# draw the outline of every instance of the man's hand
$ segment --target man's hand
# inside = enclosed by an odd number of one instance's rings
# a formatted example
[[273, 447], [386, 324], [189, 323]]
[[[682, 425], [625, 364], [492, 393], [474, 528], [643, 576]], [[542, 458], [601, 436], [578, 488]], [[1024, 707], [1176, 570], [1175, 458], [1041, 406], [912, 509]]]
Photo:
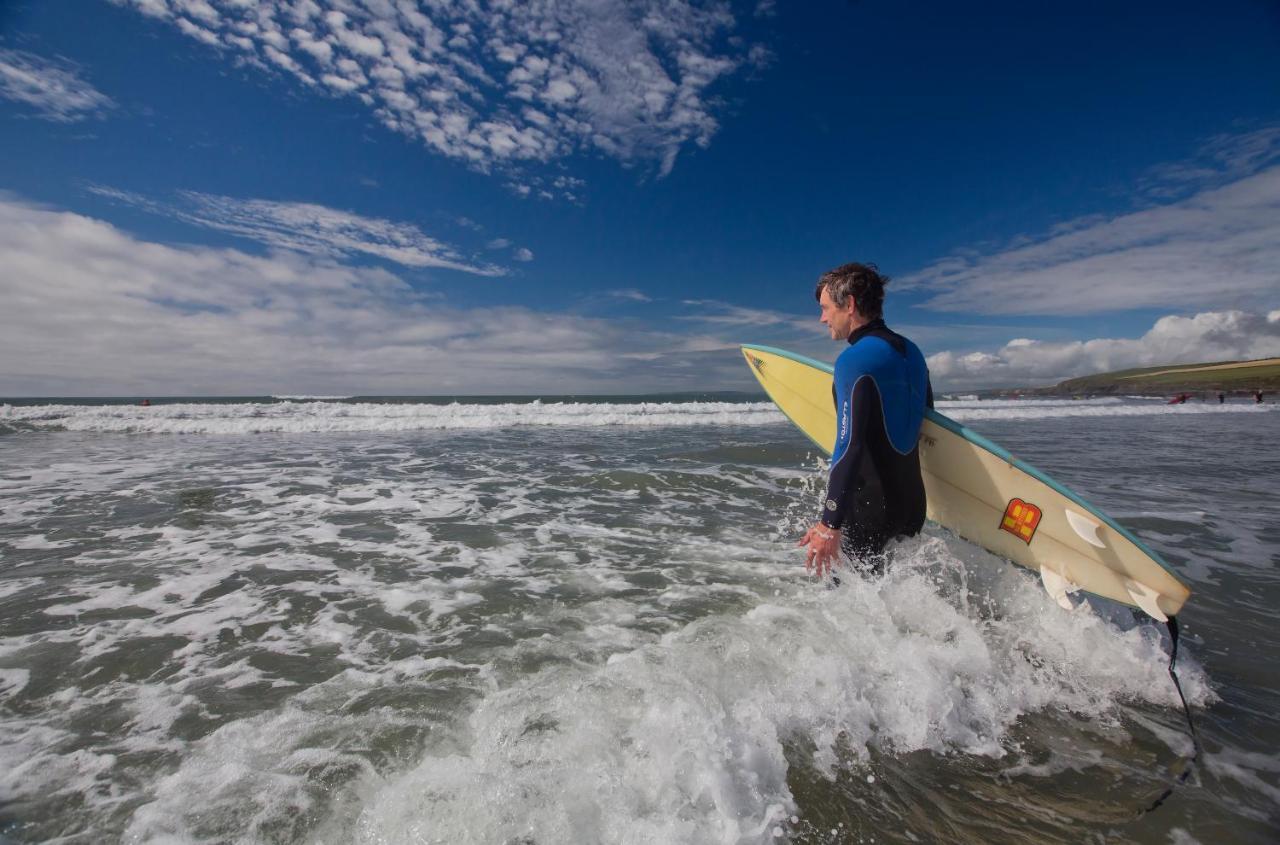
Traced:
[[820, 578], [832, 572], [839, 559], [841, 540], [841, 531], [827, 526], [819, 522], [812, 526], [798, 542], [797, 546], [807, 546], [806, 559], [806, 570]]

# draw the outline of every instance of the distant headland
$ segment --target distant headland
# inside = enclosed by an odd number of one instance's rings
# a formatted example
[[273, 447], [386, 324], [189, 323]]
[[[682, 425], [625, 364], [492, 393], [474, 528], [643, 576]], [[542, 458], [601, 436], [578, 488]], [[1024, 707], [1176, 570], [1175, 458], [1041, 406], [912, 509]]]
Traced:
[[1228, 396], [1251, 397], [1257, 390], [1269, 395], [1280, 391], [1280, 356], [1256, 360], [1172, 365], [1114, 371], [1069, 379], [1052, 386], [1027, 388], [1011, 388], [973, 391], [982, 397], [1032, 396], [1083, 396], [1140, 395], [1161, 396], [1183, 394], [1201, 395], [1222, 393]]

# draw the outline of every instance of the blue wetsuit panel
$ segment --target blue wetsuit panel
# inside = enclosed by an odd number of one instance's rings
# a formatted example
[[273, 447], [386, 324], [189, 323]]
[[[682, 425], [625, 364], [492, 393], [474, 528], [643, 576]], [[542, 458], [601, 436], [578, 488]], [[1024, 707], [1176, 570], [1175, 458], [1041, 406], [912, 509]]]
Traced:
[[844, 531], [846, 550], [856, 556], [877, 552], [893, 537], [918, 533], [924, 521], [925, 495], [919, 467], [918, 440], [925, 407], [932, 405], [931, 388], [923, 355], [915, 345], [877, 320], [859, 329], [850, 338], [850, 345], [836, 360], [833, 390], [837, 413], [837, 435], [821, 522]]

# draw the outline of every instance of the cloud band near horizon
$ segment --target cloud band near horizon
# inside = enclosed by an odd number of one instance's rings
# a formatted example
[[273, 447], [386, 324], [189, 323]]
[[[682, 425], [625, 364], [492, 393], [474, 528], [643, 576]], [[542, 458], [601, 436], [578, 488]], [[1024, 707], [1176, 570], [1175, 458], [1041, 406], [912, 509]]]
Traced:
[[[0, 395], [260, 395], [276, 393], [359, 394], [646, 392], [755, 389], [736, 349], [745, 327], [757, 342], [825, 349], [816, 320], [700, 301], [677, 303], [675, 315], [596, 317], [518, 307], [467, 308], [424, 296], [388, 269], [346, 265], [330, 257], [293, 252], [258, 256], [235, 250], [145, 242], [101, 220], [0, 196], [0, 265], [8, 268], [4, 279], [6, 307], [0, 317]], [[1039, 383], [1106, 369], [1280, 354], [1280, 312], [1219, 311], [1161, 318], [1143, 337], [1062, 342], [1016, 339], [995, 352], [931, 351], [930, 364], [938, 390]], [[639, 292], [622, 289], [628, 295], [609, 299], [629, 303]]]

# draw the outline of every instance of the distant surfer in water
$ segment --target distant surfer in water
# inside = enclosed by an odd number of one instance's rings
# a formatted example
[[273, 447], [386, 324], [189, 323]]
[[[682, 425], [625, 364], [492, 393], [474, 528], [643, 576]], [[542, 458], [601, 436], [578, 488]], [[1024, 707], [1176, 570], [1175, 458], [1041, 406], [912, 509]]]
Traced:
[[814, 291], [821, 308], [821, 322], [827, 326], [833, 339], [849, 342], [835, 362], [833, 391], [837, 414], [837, 437], [831, 461], [828, 486], [821, 517], [797, 544], [807, 547], [806, 568], [821, 577], [831, 571], [842, 551], [854, 561], [876, 570], [883, 566], [882, 550], [890, 539], [918, 534], [925, 519], [926, 499], [919, 461], [918, 439], [925, 409], [934, 405], [927, 366], [918, 346], [888, 328], [881, 316], [886, 278], [872, 265], [849, 263], [822, 274]]

